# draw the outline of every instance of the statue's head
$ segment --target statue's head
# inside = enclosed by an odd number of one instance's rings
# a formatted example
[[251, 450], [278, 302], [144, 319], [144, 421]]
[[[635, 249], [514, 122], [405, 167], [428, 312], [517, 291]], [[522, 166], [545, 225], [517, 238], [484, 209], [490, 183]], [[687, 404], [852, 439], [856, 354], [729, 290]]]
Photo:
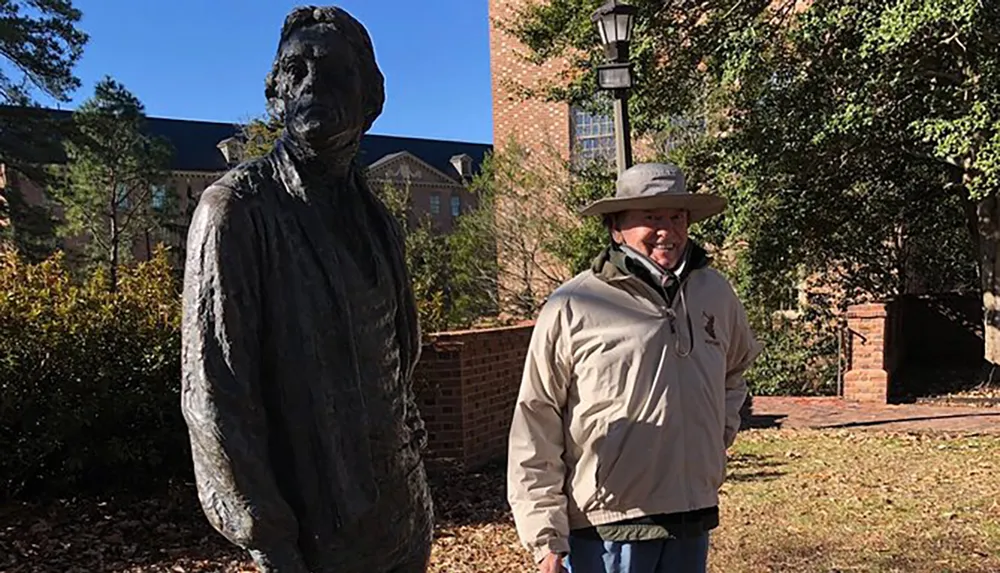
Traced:
[[355, 149], [362, 136], [381, 113], [384, 102], [384, 79], [377, 65], [371, 40], [366, 30], [356, 19], [340, 8], [307, 6], [294, 9], [287, 17], [282, 28], [275, 61], [266, 81], [265, 93], [269, 111], [283, 123], [290, 136], [317, 151]]

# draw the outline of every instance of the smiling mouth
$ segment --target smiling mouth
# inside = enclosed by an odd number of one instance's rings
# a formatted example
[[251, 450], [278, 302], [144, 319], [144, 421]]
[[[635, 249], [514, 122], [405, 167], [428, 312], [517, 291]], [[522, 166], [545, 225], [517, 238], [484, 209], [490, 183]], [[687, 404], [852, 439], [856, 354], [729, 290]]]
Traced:
[[678, 243], [672, 242], [660, 242], [650, 245], [652, 251], [659, 251], [671, 253], [676, 251], [679, 247]]

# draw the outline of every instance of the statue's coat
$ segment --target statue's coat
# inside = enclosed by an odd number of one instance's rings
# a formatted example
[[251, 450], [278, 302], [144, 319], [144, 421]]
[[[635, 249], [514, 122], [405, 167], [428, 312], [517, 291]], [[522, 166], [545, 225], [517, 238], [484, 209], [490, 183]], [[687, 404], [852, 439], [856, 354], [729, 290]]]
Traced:
[[267, 156], [238, 166], [203, 192], [189, 230], [183, 299], [182, 408], [189, 429], [199, 497], [210, 523], [230, 541], [247, 549], [264, 572], [424, 571], [431, 538], [432, 512], [421, 456], [426, 434], [414, 400], [411, 377], [420, 352], [420, 335], [409, 277], [405, 265], [402, 230], [366, 185], [360, 166], [352, 164], [347, 184], [338, 186], [310, 176], [289, 150], [294, 146], [284, 136]]

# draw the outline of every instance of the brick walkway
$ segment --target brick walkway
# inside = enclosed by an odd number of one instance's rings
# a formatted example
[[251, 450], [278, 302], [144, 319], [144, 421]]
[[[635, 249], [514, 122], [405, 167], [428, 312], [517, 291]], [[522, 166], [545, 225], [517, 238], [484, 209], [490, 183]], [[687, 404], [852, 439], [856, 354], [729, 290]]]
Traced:
[[979, 408], [907, 404], [895, 405], [865, 404], [849, 402], [838, 398], [770, 397], [754, 396], [751, 427], [809, 428], [852, 428], [888, 431], [932, 431], [945, 432], [1000, 433], [1000, 408]]

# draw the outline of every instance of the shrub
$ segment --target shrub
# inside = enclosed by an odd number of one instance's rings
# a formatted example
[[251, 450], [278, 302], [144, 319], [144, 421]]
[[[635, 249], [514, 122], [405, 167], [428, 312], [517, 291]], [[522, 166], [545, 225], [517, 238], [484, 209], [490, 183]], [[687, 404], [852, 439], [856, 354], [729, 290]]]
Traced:
[[11, 251], [0, 253], [0, 452], [0, 495], [5, 497], [41, 491], [52, 494], [116, 486], [142, 486], [189, 471], [187, 437], [179, 405], [180, 303], [176, 281], [162, 249], [151, 260], [123, 270], [118, 292], [108, 292], [105, 274], [98, 270], [81, 283], [75, 282], [60, 253], [39, 264], [27, 264]]
[[755, 395], [830, 395], [835, 393], [838, 370], [837, 356], [838, 344], [835, 327], [829, 326], [819, 318], [806, 313], [806, 317], [791, 319], [778, 316], [768, 324], [755, 328], [755, 334], [763, 346], [762, 352], [745, 376], [751, 393]]

